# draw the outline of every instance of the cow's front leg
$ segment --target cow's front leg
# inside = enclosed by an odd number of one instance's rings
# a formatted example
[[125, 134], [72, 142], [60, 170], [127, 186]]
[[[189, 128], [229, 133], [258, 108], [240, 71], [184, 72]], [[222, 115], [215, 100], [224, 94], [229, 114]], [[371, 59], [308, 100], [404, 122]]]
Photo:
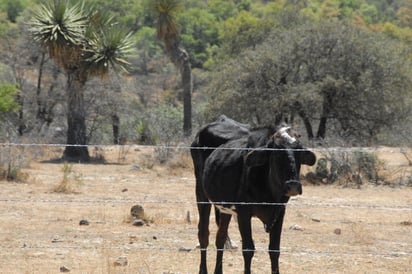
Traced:
[[242, 240], [242, 252], [244, 260], [244, 273], [246, 274], [250, 274], [251, 272], [251, 262], [254, 255], [255, 248], [252, 236], [251, 221], [251, 215], [247, 209], [246, 212], [242, 212], [242, 210], [238, 210], [238, 224]]
[[285, 211], [283, 210], [282, 210], [279, 215], [277, 220], [270, 232], [269, 257], [270, 255], [271, 265], [271, 273], [274, 274], [279, 274], [279, 265], [280, 247], [280, 243], [282, 228], [284, 215]]

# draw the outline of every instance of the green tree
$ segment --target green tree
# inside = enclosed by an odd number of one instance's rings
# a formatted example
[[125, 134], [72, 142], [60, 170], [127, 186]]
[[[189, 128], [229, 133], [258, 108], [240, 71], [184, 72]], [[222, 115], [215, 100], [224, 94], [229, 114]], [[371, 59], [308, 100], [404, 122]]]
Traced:
[[360, 12], [364, 21], [368, 24], [376, 23], [378, 20], [378, 10], [375, 5], [362, 4], [360, 8]]
[[173, 63], [180, 71], [181, 75], [183, 90], [183, 131], [185, 136], [190, 136], [192, 129], [192, 98], [191, 100], [193, 86], [192, 83], [192, 75], [190, 57], [188, 53], [182, 45], [180, 39], [180, 35], [176, 21], [176, 14], [180, 8], [180, 0], [155, 0], [153, 3], [153, 10], [157, 17], [157, 33], [158, 37], [164, 44], [166, 52]]
[[245, 11], [241, 11], [237, 16], [232, 17], [225, 21], [219, 35], [222, 42], [222, 45], [224, 52], [229, 53], [230, 56], [235, 56], [239, 54], [242, 50], [247, 48], [252, 47], [262, 42], [264, 36], [268, 31], [268, 27], [265, 22], [254, 16], [250, 13]]
[[277, 123], [281, 121], [296, 122], [298, 117], [306, 129], [308, 138], [325, 139], [328, 135], [339, 136], [348, 140], [354, 139], [359, 144], [376, 141], [377, 136], [385, 129], [392, 129], [396, 121], [403, 121], [411, 113], [410, 87], [412, 83], [410, 71], [410, 63], [405, 57], [408, 49], [381, 35], [373, 34], [342, 22], [321, 22], [323, 24], [305, 25], [289, 30], [275, 30], [267, 41], [252, 51], [248, 51], [239, 58], [224, 65], [224, 68], [212, 76], [216, 80], [210, 88], [211, 92], [209, 106], [210, 117], [222, 113], [236, 117], [245, 122], [259, 124]]
[[20, 91], [19, 91], [18, 87], [14, 84], [4, 83], [0, 83], [0, 113], [6, 113], [15, 110], [19, 108], [19, 104], [16, 101], [16, 97]]
[[213, 15], [215, 16], [217, 21], [220, 22], [224, 21], [231, 17], [236, 15], [238, 12], [238, 10], [236, 6], [235, 1], [229, 0], [210, 0], [208, 1], [207, 2], [208, 8]]
[[43, 47], [48, 49], [49, 54], [54, 60], [57, 65], [63, 68], [67, 76], [67, 104], [68, 108], [67, 119], [67, 146], [64, 152], [64, 158], [71, 160], [89, 160], [89, 155], [87, 147], [86, 118], [86, 111], [84, 101], [84, 88], [88, 79], [93, 76], [106, 77], [110, 68], [126, 68], [129, 64], [124, 58], [131, 53], [133, 46], [131, 35], [118, 27], [111, 20], [99, 11], [92, 8], [88, 8], [82, 3], [71, 4], [68, 0], [54, 0], [41, 6], [36, 10], [30, 23], [33, 36]]
[[210, 48], [217, 45], [219, 43], [218, 30], [218, 25], [216, 19], [213, 14], [204, 9], [196, 8], [190, 8], [179, 15], [177, 19], [181, 28], [181, 35], [182, 43], [187, 50], [191, 53], [191, 64], [193, 68], [202, 68], [204, 63], [209, 57]]
[[149, 65], [150, 61], [156, 56], [162, 54], [162, 48], [159, 42], [156, 37], [156, 29], [151, 27], [144, 26], [137, 31], [134, 36], [136, 43], [138, 59], [138, 64], [143, 74], [148, 75], [149, 71]]
[[6, 0], [4, 3], [6, 11], [7, 11], [7, 17], [10, 22], [16, 23], [16, 20], [19, 15], [23, 10], [23, 3], [19, 0]]

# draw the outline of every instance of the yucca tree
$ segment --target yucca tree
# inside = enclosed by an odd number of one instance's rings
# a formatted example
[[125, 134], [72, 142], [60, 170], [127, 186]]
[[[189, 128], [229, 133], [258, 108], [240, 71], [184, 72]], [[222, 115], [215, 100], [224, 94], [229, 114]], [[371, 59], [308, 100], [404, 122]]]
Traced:
[[64, 158], [70, 160], [89, 160], [89, 155], [87, 147], [86, 116], [84, 101], [84, 88], [88, 79], [93, 76], [108, 77], [109, 68], [119, 68], [126, 69], [129, 63], [124, 58], [132, 52], [134, 45], [130, 35], [113, 24], [111, 19], [104, 15], [99, 11], [79, 2], [73, 4], [67, 0], [52, 0], [47, 3], [39, 6], [35, 11], [30, 24], [30, 29], [34, 39], [47, 49], [56, 64], [64, 69], [67, 77], [66, 93], [67, 97], [67, 146], [64, 152]]
[[157, 36], [164, 44], [166, 52], [175, 66], [180, 70], [183, 90], [183, 97], [184, 119], [183, 130], [185, 136], [190, 136], [192, 129], [192, 107], [191, 96], [193, 87], [192, 84], [192, 76], [190, 60], [190, 56], [180, 43], [180, 38], [178, 28], [175, 19], [176, 14], [179, 10], [181, 2], [180, 0], [153, 0], [152, 5], [157, 18]]

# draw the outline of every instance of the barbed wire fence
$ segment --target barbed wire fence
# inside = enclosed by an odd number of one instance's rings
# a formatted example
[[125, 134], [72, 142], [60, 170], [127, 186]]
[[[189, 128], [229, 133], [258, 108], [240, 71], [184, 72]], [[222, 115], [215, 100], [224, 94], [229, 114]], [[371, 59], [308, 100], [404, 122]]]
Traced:
[[[135, 203], [157, 205], [165, 207], [169, 205], [177, 205], [196, 206], [196, 202], [191, 200], [175, 200], [171, 199], [151, 200], [146, 199], [141, 201], [129, 199], [84, 199], [80, 198], [60, 199], [49, 199], [32, 197], [28, 198], [15, 198], [5, 197], [0, 194], [0, 205], [25, 203], [35, 205], [43, 204], [50, 205], [80, 205], [84, 206], [93, 205], [127, 205]], [[272, 203], [266, 203], [263, 205], [284, 206], [295, 208], [303, 208], [312, 207], [321, 208], [325, 210], [329, 208], [353, 209], [362, 210], [388, 211], [392, 214], [405, 214], [405, 216], [412, 216], [412, 204], [407, 203], [402, 205], [369, 204], [340, 202], [294, 202], [293, 201], [286, 204]], [[279, 250], [272, 250], [258, 248], [256, 252], [277, 252], [302, 255], [309, 254], [317, 256], [354, 255], [364, 256], [391, 257], [412, 257], [412, 251], [407, 249], [403, 250], [402, 249], [389, 251], [352, 251], [332, 250], [290, 249], [286, 248]], [[310, 148], [313, 152], [322, 153], [374, 153], [378, 152], [397, 153], [404, 155], [405, 159], [409, 161], [407, 148], [381, 148]], [[87, 145], [92, 149], [113, 149], [113, 148], [126, 150], [165, 149], [189, 151], [190, 147], [185, 145], [177, 146], [128, 145], [118, 145], [114, 146], [100, 145]], [[32, 245], [28, 244], [20, 245], [5, 245], [0, 243], [0, 250], [5, 251], [15, 249], [67, 249], [71, 250], [84, 249], [96, 249], [95, 245], [90, 247], [71, 245], [61, 245], [57, 246], [49, 245]], [[0, 154], [2, 149], [19, 148], [47, 148], [51, 149], [58, 148], [63, 148], [68, 145], [62, 144], [36, 144], [0, 143]], [[181, 247], [163, 247], [159, 246], [143, 247], [132, 246], [127, 248], [137, 251], [144, 250], [153, 251], [176, 252]], [[122, 250], [125, 246], [102, 246], [98, 248], [105, 249]], [[169, 178], [170, 183], [185, 180], [193, 182], [194, 189], [194, 178], [190, 179], [177, 179]], [[195, 149], [217, 149], [215, 148], [201, 147]], [[211, 251], [217, 248], [209, 247]], [[410, 177], [412, 173], [406, 173]], [[243, 205], [252, 203], [240, 203]], [[407, 223], [412, 221], [408, 219]], [[237, 149], [245, 149], [243, 148], [234, 148]]]

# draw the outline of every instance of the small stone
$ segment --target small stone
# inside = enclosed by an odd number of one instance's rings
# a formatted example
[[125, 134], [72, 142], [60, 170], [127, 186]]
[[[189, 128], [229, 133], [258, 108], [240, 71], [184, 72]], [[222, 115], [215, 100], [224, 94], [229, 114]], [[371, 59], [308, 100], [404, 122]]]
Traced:
[[137, 171], [141, 170], [141, 167], [137, 165], [132, 165], [130, 169], [130, 171]]
[[315, 218], [310, 219], [314, 222], [320, 222], [320, 219], [316, 218]]
[[61, 240], [59, 236], [56, 236], [52, 238], [51, 242], [54, 243], [64, 242], [64, 241], [62, 238]]
[[293, 225], [288, 228], [291, 230], [303, 231], [304, 229], [304, 228], [296, 224]]
[[191, 248], [185, 247], [180, 247], [179, 250], [179, 252], [190, 252], [191, 250]]
[[341, 235], [341, 229], [340, 228], [336, 228], [334, 231], [335, 234], [337, 235]]
[[70, 269], [64, 266], [61, 266], [60, 268], [60, 272], [65, 273], [70, 272]]
[[186, 217], [186, 221], [188, 224], [192, 224], [191, 223], [190, 211], [187, 211]]
[[114, 266], [127, 266], [128, 264], [128, 262], [127, 257], [122, 256], [120, 257], [114, 262]]
[[122, 189], [122, 192], [127, 192], [128, 190], [129, 189], [126, 188]]
[[130, 211], [131, 216], [135, 218], [136, 219], [144, 219], [145, 217], [145, 215], [143, 207], [140, 205], [136, 205], [132, 206], [132, 207]]
[[145, 222], [141, 219], [137, 219], [133, 221], [133, 225], [136, 226], [141, 226], [145, 225]]
[[89, 221], [84, 219], [80, 221], [79, 224], [80, 225], [89, 225]]

